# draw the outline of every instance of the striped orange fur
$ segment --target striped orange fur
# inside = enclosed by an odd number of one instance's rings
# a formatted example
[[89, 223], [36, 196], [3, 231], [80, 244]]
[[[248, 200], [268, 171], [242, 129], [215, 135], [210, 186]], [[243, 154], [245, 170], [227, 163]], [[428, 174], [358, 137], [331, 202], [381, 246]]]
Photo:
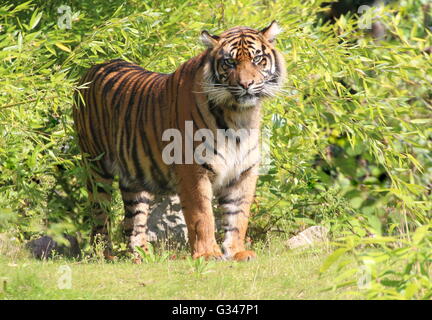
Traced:
[[[138, 247], [146, 248], [146, 225], [150, 204], [155, 194], [179, 194], [188, 230], [189, 241], [193, 257], [223, 257], [227, 259], [247, 260], [255, 256], [254, 252], [245, 250], [244, 243], [249, 215], [249, 209], [254, 196], [259, 160], [259, 131], [261, 119], [261, 102], [263, 98], [272, 96], [278, 91], [284, 78], [285, 70], [283, 56], [274, 48], [273, 41], [280, 28], [273, 21], [268, 27], [260, 31], [245, 27], [235, 27], [215, 37], [204, 30], [201, 37], [207, 48], [204, 52], [187, 61], [171, 74], [164, 74], [147, 71], [135, 64], [121, 60], [116, 60], [93, 66], [81, 80], [81, 84], [88, 84], [75, 96], [74, 120], [81, 150], [90, 164], [88, 188], [94, 217], [93, 238], [100, 237], [107, 243], [107, 256], [110, 251], [106, 205], [111, 199], [109, 188], [115, 176], [118, 175], [125, 211], [124, 230], [130, 242], [131, 249]], [[169, 142], [162, 139], [163, 133], [169, 129], [177, 129], [184, 137], [188, 120], [194, 133], [201, 129], [208, 129], [217, 137], [218, 129], [247, 130], [251, 133], [239, 142], [239, 138], [227, 135], [224, 139], [236, 139], [233, 145], [212, 144], [210, 160], [203, 163], [187, 163], [167, 164], [162, 155]], [[212, 201], [215, 196], [224, 214], [225, 237], [222, 247], [223, 253], [216, 243]], [[192, 147], [197, 148], [197, 142], [192, 142]]]

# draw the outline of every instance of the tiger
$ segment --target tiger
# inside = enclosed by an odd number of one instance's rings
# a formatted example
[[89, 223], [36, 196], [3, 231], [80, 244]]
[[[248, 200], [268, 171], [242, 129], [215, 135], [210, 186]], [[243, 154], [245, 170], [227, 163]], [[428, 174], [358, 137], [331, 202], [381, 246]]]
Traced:
[[[235, 27], [214, 36], [204, 29], [199, 37], [206, 48], [203, 52], [183, 63], [173, 73], [167, 74], [148, 71], [136, 64], [119, 59], [92, 66], [82, 78], [74, 99], [73, 118], [79, 146], [88, 168], [87, 186], [93, 220], [91, 240], [100, 239], [106, 243], [105, 256], [112, 256], [112, 246], [109, 231], [110, 220], [107, 206], [112, 198], [111, 191], [114, 178], [118, 178], [124, 209], [123, 231], [128, 241], [128, 248], [133, 253], [142, 250], [148, 250], [146, 235], [149, 209], [156, 196], [178, 194], [187, 229], [192, 258], [197, 258], [247, 261], [256, 258], [255, 251], [247, 250], [245, 243], [251, 205], [254, 200], [260, 160], [259, 132], [262, 116], [262, 101], [280, 92], [286, 74], [284, 56], [275, 48], [275, 40], [281, 29], [275, 20], [259, 31], [242, 25]], [[217, 134], [218, 130], [250, 130], [251, 134], [245, 136], [227, 135], [223, 138], [229, 140], [234, 144], [209, 143], [207, 160], [202, 163], [185, 161], [186, 140], [181, 156], [182, 161], [173, 163], [164, 162], [163, 151], [171, 142], [163, 138], [165, 130], [174, 129], [184, 135], [188, 128], [195, 134], [203, 128]], [[222, 213], [224, 237], [220, 248], [217, 243], [215, 233], [215, 221], [212, 204], [213, 199]], [[192, 148], [198, 147], [194, 140]]]

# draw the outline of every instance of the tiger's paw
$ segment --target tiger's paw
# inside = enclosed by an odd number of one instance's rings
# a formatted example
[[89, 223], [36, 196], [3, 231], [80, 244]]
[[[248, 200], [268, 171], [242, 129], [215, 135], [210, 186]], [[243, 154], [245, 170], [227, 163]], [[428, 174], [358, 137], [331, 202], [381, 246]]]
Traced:
[[220, 261], [218, 260], [223, 260], [223, 256], [222, 253], [218, 252], [214, 252], [208, 253], [209, 252], [205, 253], [201, 253], [201, 254], [196, 253], [193, 255], [193, 259], [197, 259], [203, 257], [206, 261], [215, 260]]
[[237, 252], [233, 257], [233, 260], [240, 262], [250, 261], [256, 258], [257, 257], [255, 253], [255, 252], [248, 250], [244, 251]]
[[104, 252], [104, 257], [107, 262], [113, 262], [117, 260], [117, 257], [110, 251], [108, 252]]

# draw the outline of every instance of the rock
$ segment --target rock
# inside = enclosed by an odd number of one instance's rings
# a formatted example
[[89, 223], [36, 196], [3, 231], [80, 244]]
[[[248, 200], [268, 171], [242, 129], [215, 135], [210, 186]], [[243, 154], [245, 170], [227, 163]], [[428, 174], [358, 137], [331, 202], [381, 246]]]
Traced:
[[383, 23], [379, 21], [372, 23], [372, 35], [374, 39], [378, 40], [382, 40], [385, 38], [386, 34], [386, 29]]
[[148, 226], [147, 237], [150, 242], [166, 241], [167, 240], [171, 242], [182, 244], [187, 243], [187, 227], [182, 212], [179, 197], [174, 196], [170, 197], [156, 199], [155, 203], [151, 209], [151, 212], [148, 219]]
[[57, 243], [54, 239], [49, 236], [43, 236], [40, 238], [28, 242], [26, 246], [34, 257], [41, 260], [46, 259], [52, 257], [55, 250], [55, 252], [70, 258], [80, 258], [80, 250], [77, 239], [75, 237], [68, 235], [63, 236], [68, 240], [69, 246]]
[[301, 232], [297, 235], [291, 238], [287, 242], [287, 246], [291, 249], [302, 247], [312, 246], [318, 243], [327, 242], [328, 240], [328, 229], [324, 227], [320, 226], [312, 226]]
[[[163, 197], [157, 198], [151, 208], [148, 220], [147, 237], [150, 242], [156, 242], [167, 241], [172, 244], [178, 244], [183, 245], [187, 243], [187, 228], [181, 208], [180, 202], [178, 196], [172, 197]], [[64, 236], [69, 242], [69, 247], [58, 243], [52, 237], [44, 236], [32, 241], [28, 242], [26, 246], [35, 258], [40, 259], [46, 259], [52, 257], [54, 249], [55, 252], [68, 257], [80, 257], [80, 251], [77, 239], [69, 234]]]
[[26, 247], [30, 250], [31, 254], [36, 258], [41, 260], [49, 258], [52, 254], [54, 249], [55, 251], [58, 246], [57, 244], [51, 237], [47, 236], [43, 236], [43, 237], [28, 242]]
[[[187, 243], [187, 229], [182, 212], [179, 199], [176, 197], [167, 197], [155, 199], [155, 201], [151, 208], [151, 211], [148, 220], [148, 224], [147, 235], [150, 242], [168, 241], [168, 242], [182, 245]], [[66, 234], [65, 237], [69, 242], [69, 246], [64, 245], [57, 243], [51, 236], [44, 236], [28, 242], [26, 246], [34, 257], [42, 260], [52, 257], [54, 251], [59, 254], [69, 257], [74, 257], [78, 258], [80, 255], [80, 249], [76, 238]]]

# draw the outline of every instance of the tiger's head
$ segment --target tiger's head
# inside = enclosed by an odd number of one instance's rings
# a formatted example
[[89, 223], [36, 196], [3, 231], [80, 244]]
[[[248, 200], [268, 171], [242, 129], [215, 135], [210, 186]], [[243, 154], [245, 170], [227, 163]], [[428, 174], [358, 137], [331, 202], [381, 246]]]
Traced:
[[204, 77], [203, 90], [211, 101], [222, 106], [236, 106], [242, 109], [253, 107], [263, 98], [273, 96], [280, 90], [285, 74], [284, 57], [277, 51], [273, 45], [276, 35], [282, 31], [274, 20], [269, 26], [259, 31], [246, 27], [237, 27], [227, 30], [219, 36], [213, 35], [204, 30], [201, 34], [201, 38], [204, 44], [208, 47], [209, 59], [204, 69]]

